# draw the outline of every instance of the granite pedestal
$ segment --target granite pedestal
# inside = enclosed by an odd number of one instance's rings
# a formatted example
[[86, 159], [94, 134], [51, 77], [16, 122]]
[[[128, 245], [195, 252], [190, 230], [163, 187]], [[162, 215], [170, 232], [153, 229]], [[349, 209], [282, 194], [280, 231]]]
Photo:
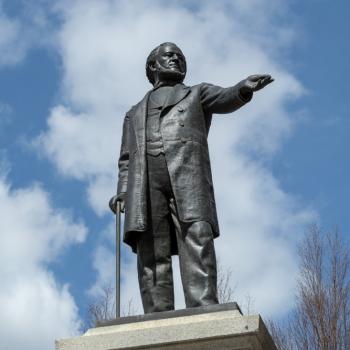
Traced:
[[117, 350], [121, 349], [184, 350], [277, 350], [260, 316], [256, 315], [243, 316], [236, 302], [204, 307], [122, 318], [102, 323], [98, 327], [90, 329], [82, 336], [74, 338], [56, 341], [56, 350]]

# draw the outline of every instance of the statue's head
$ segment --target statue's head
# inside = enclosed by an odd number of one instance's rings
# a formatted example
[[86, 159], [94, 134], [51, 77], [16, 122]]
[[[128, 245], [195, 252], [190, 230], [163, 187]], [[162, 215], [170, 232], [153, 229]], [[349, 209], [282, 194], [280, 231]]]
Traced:
[[156, 85], [160, 82], [171, 82], [180, 83], [184, 80], [186, 73], [186, 61], [184, 56], [181, 50], [173, 43], [166, 42], [161, 44], [151, 51], [147, 59], [146, 64], [146, 74], [149, 80], [152, 85]]

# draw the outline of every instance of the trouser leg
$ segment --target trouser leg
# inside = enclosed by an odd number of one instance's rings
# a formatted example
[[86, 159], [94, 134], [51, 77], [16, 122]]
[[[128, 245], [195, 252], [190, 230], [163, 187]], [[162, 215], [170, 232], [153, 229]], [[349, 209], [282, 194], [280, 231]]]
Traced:
[[[171, 310], [174, 310], [174, 298], [173, 281], [171, 257], [170, 243], [170, 239], [161, 235], [154, 235], [146, 231], [138, 241], [138, 254], [137, 259], [139, 283], [144, 312], [147, 313]], [[158, 227], [162, 232], [166, 232], [168, 224], [167, 220], [160, 220]]]
[[181, 225], [182, 231], [177, 230], [177, 237], [179, 256], [180, 268], [182, 281], [185, 297], [186, 307], [194, 307], [214, 304], [218, 304], [217, 291], [217, 276], [216, 259], [211, 225], [207, 222], [203, 221], [199, 221], [188, 225]]
[[168, 194], [171, 188], [166, 165], [164, 155], [160, 155], [155, 157], [148, 155], [149, 201], [150, 230], [140, 235], [137, 244], [138, 266], [138, 275], [142, 301], [145, 313], [174, 310], [174, 297], [171, 255], [170, 214], [168, 200]]

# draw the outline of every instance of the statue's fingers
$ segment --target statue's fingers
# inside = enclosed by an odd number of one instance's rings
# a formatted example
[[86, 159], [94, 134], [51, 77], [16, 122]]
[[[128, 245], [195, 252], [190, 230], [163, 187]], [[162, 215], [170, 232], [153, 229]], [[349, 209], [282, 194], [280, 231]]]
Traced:
[[267, 74], [262, 74], [257, 76], [258, 78], [256, 82], [255, 91], [261, 90], [263, 88], [267, 85], [267, 83], [271, 78], [271, 76]]
[[265, 86], [273, 82], [275, 80], [270, 77], [269, 79], [265, 80], [264, 84]]
[[265, 84], [265, 82], [269, 80], [269, 77], [265, 76], [261, 76], [258, 82], [257, 83], [259, 87], [263, 87]]
[[113, 211], [115, 214], [116, 212], [116, 208], [114, 204], [115, 203], [111, 203], [110, 201], [109, 206], [112, 212]]
[[267, 76], [267, 77], [260, 81], [260, 86], [263, 87], [273, 82], [275, 80], [270, 77], [272, 76]]
[[263, 80], [271, 78], [271, 75], [267, 74], [261, 74], [257, 75], [257, 76], [260, 81]]
[[252, 82], [258, 82], [260, 79], [260, 75], [250, 75], [247, 79]]

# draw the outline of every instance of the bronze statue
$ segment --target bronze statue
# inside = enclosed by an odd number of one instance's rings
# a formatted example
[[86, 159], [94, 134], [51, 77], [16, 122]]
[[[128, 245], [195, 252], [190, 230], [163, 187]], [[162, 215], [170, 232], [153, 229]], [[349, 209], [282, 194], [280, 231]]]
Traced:
[[114, 212], [118, 201], [125, 210], [124, 240], [137, 255], [139, 284], [145, 313], [174, 310], [174, 296], [171, 257], [174, 253], [179, 255], [181, 275], [185, 297], [186, 307], [195, 307], [218, 303], [216, 261], [213, 239], [219, 236], [219, 230], [214, 195], [207, 140], [213, 114], [231, 113], [250, 101], [254, 92], [260, 90], [273, 81], [270, 75], [252, 75], [232, 87], [225, 88], [205, 83], [189, 87], [183, 84], [186, 73], [186, 60], [181, 50], [174, 43], [162, 43], [151, 52], [146, 63], [146, 74], [153, 87], [142, 100], [127, 112], [124, 120], [122, 141], [119, 162], [119, 179], [117, 193], [110, 201], [110, 207]]

